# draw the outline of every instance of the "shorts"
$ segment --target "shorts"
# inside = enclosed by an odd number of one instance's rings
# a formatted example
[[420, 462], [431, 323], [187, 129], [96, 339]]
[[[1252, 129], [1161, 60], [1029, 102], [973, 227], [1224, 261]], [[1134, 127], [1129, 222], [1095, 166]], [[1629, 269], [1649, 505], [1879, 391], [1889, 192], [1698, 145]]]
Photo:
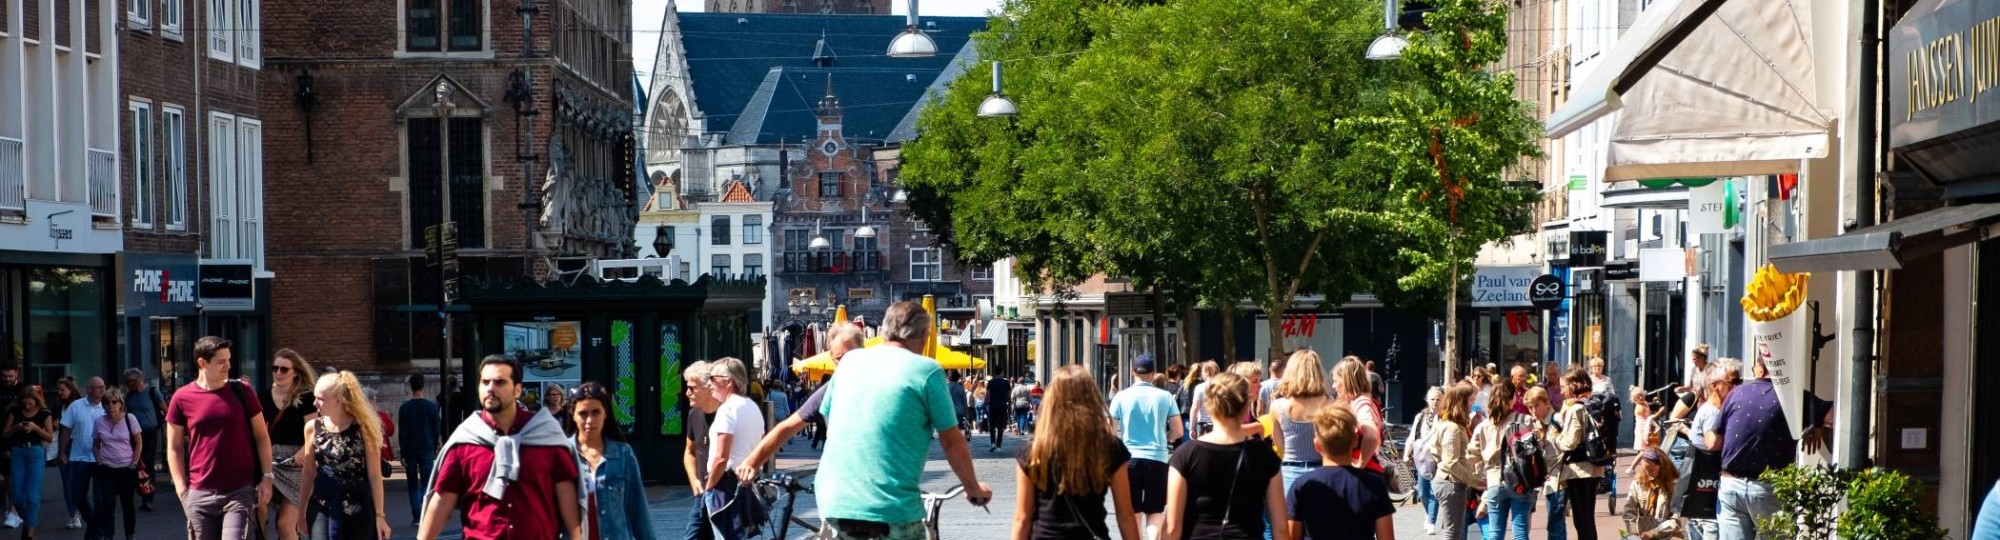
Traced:
[[1167, 500], [1167, 489], [1169, 470], [1168, 464], [1144, 458], [1133, 458], [1128, 463], [1128, 478], [1133, 501], [1133, 512], [1141, 514], [1156, 514], [1164, 512]]

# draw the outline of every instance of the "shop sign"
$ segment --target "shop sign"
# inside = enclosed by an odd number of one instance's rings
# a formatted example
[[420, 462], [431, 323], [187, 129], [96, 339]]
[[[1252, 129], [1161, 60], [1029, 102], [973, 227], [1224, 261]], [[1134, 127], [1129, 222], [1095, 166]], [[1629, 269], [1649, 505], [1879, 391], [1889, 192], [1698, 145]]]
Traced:
[[1471, 306], [1475, 308], [1517, 308], [1528, 307], [1532, 305], [1529, 299], [1531, 284], [1541, 272], [1540, 266], [1483, 266], [1477, 268], [1472, 280], [1471, 297]]
[[1153, 313], [1152, 293], [1133, 292], [1131, 293], [1105, 293], [1104, 300], [1106, 315], [1110, 317], [1127, 317], [1146, 316]]
[[1903, 147], [2000, 121], [2000, 96], [1990, 92], [2000, 85], [2000, 0], [1943, 0], [1913, 11], [1892, 28], [1888, 41], [1890, 66], [1887, 81], [1892, 147]]
[[874, 288], [848, 288], [847, 295], [850, 300], [862, 300], [875, 298]]
[[167, 316], [190, 315], [196, 313], [199, 258], [191, 254], [124, 252], [119, 255], [119, 274], [120, 286], [124, 292], [124, 309], [127, 316]]
[[1571, 231], [1569, 246], [1569, 263], [1571, 267], [1603, 267], [1608, 252], [1608, 233], [1604, 231]]
[[1533, 279], [1530, 283], [1528, 291], [1528, 300], [1533, 307], [1543, 310], [1551, 310], [1559, 308], [1567, 296], [1567, 286], [1560, 278], [1549, 274], [1544, 274]]
[[254, 286], [254, 274], [252, 264], [246, 261], [209, 260], [201, 262], [199, 272], [198, 297], [204, 309], [214, 311], [247, 311], [255, 309]]
[[1639, 270], [1640, 266], [1637, 262], [1629, 261], [1624, 261], [1608, 264], [1604, 269], [1604, 277], [1605, 281], [1628, 281], [1640, 279], [1640, 274]]
[[1707, 185], [1689, 188], [1689, 203], [1688, 234], [1720, 234], [1729, 232], [1727, 217], [1729, 191], [1726, 182], [1714, 182]]

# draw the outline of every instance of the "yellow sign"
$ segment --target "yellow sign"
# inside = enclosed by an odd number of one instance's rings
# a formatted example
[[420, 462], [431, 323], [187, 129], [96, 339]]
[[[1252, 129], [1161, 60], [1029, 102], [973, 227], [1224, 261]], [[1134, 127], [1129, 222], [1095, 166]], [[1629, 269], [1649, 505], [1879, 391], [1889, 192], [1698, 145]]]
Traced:
[[1905, 115], [1906, 121], [1919, 113], [1962, 99], [1975, 103], [1981, 94], [2000, 83], [2000, 16], [1977, 23], [1967, 29], [1930, 40], [1906, 53], [1908, 98]]
[[560, 325], [551, 330], [550, 337], [553, 348], [559, 350], [567, 350], [576, 346], [578, 337], [576, 329], [574, 325]]

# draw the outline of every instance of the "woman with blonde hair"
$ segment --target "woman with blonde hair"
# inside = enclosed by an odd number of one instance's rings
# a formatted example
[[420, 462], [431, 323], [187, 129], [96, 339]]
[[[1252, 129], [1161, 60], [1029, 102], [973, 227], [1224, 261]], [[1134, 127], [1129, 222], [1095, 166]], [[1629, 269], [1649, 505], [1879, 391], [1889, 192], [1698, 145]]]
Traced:
[[1122, 540], [1138, 540], [1141, 536], [1133, 506], [1129, 475], [1130, 451], [1108, 427], [1111, 420], [1093, 377], [1081, 364], [1058, 367], [1051, 376], [1042, 404], [1042, 421], [1026, 448], [1017, 457], [1016, 477], [1019, 490], [1011, 538], [1017, 540], [1071, 538], [1110, 538], [1104, 501], [1107, 490], [1113, 498], [1113, 512]]
[[282, 463], [271, 468], [273, 486], [270, 505], [277, 513], [277, 531], [279, 540], [296, 540], [305, 525], [302, 521], [304, 499], [301, 494], [302, 466], [298, 463], [307, 457], [302, 450], [308, 439], [304, 436], [306, 425], [319, 416], [313, 395], [317, 384], [317, 373], [301, 354], [288, 348], [276, 351], [271, 363], [272, 386], [270, 392], [260, 395], [272, 449], [272, 459]]
[[1289, 538], [1285, 498], [1279, 474], [1280, 460], [1268, 443], [1251, 438], [1242, 419], [1250, 409], [1254, 396], [1247, 380], [1233, 373], [1218, 373], [1209, 380], [1203, 398], [1216, 429], [1177, 449], [1170, 461], [1166, 520], [1159, 539], [1244, 539], [1261, 537], [1268, 518], [1273, 538]]
[[314, 389], [315, 403], [322, 414], [300, 432], [312, 445], [298, 459], [303, 470], [302, 494], [309, 507], [307, 518], [312, 540], [386, 540], [392, 533], [385, 514], [382, 468], [373, 465], [381, 461], [380, 448], [385, 438], [378, 417], [354, 373], [343, 371], [319, 379]]
[[1438, 462], [1432, 488], [1439, 502], [1438, 533], [1445, 538], [1456, 540], [1465, 537], [1470, 489], [1483, 483], [1478, 466], [1478, 457], [1468, 451], [1470, 435], [1468, 429], [1472, 424], [1470, 409], [1476, 390], [1471, 384], [1459, 383], [1447, 389], [1439, 405], [1438, 420], [1430, 447]]
[[1276, 432], [1273, 440], [1281, 457], [1281, 474], [1285, 491], [1289, 493], [1297, 479], [1320, 466], [1321, 460], [1312, 443], [1315, 439], [1314, 418], [1321, 407], [1328, 403], [1327, 388], [1320, 367], [1320, 356], [1309, 348], [1293, 352], [1286, 362], [1286, 369], [1278, 385], [1278, 397], [1270, 404]]
[[1337, 401], [1346, 404], [1356, 416], [1360, 443], [1357, 449], [1357, 464], [1379, 473], [1385, 470], [1377, 458], [1383, 442], [1382, 436], [1385, 429], [1381, 406], [1374, 399], [1365, 363], [1357, 357], [1349, 356], [1342, 359], [1333, 369], [1333, 386], [1337, 393]]

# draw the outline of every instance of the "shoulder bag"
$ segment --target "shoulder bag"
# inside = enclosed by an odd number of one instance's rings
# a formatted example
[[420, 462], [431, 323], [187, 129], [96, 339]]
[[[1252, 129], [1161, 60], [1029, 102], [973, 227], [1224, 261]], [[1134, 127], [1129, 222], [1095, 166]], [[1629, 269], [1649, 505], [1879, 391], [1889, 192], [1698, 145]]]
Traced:
[[1229, 495], [1225, 501], [1226, 505], [1222, 525], [1226, 528], [1231, 522], [1231, 515], [1240, 478], [1241, 468], [1248, 451], [1249, 445], [1255, 442], [1247, 439], [1240, 446], [1238, 459], [1232, 474]]
[[138, 440], [137, 431], [131, 414], [127, 413], [125, 423], [128, 430], [128, 445], [135, 453], [134, 462], [137, 478], [137, 491], [140, 495], [151, 496], [155, 490], [149, 470], [142, 457], [138, 453], [139, 448], [131, 443]]

